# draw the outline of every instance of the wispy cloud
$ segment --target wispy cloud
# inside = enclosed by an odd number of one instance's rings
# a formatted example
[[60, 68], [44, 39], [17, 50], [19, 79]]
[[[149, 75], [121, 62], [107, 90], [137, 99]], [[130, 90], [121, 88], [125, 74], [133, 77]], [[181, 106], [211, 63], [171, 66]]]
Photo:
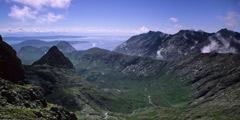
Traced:
[[50, 24], [55, 22], [63, 18], [63, 15], [59, 14], [61, 15], [56, 15], [53, 13], [47, 13], [49, 14], [43, 15], [38, 17], [38, 19], [36, 19], [37, 23], [43, 24], [46, 23]]
[[226, 17], [224, 17], [225, 25], [228, 27], [235, 27], [240, 25], [240, 13], [232, 12], [234, 11], [230, 11], [228, 12]]
[[177, 24], [173, 26], [176, 28], [179, 29], [183, 28], [182, 27], [182, 26], [178, 24]]
[[170, 18], [169, 19], [169, 20], [175, 23], [179, 20], [178, 19], [173, 17], [172, 17]]
[[11, 0], [14, 2], [29, 6], [33, 7], [37, 9], [41, 9], [43, 7], [60, 8], [68, 8], [71, 2], [71, 0]]

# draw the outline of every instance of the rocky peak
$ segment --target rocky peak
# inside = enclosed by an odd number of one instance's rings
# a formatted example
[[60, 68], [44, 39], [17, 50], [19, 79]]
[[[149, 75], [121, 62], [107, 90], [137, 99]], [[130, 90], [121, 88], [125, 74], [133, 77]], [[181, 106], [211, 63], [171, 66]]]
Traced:
[[227, 33], [231, 31], [226, 28], [220, 30], [216, 33]]
[[9, 45], [3, 41], [1, 35], [0, 38], [0, 78], [2, 78], [10, 81], [14, 83], [18, 83], [21, 84], [26, 83], [26, 78], [23, 67], [22, 66], [21, 61], [16, 55], [16, 51]]
[[47, 53], [48, 54], [45, 54], [42, 58], [32, 64], [35, 65], [42, 65], [46, 64], [54, 67], [65, 68], [70, 69], [74, 69], [73, 65], [70, 60], [66, 57], [64, 55], [56, 46], [52, 46], [54, 47], [51, 47]]
[[65, 52], [72, 52], [77, 50], [68, 43], [69, 42], [64, 41], [60, 41], [56, 46], [58, 47], [60, 51]]

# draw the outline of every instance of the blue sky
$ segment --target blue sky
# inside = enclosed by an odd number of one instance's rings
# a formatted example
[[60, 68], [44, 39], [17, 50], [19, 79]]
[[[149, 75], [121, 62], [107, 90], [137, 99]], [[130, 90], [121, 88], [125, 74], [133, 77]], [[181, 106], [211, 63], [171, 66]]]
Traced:
[[0, 34], [15, 34], [20, 33], [24, 34], [37, 33], [47, 33], [70, 34], [78, 35], [93, 34], [106, 35], [104, 34], [121, 35], [130, 35], [139, 34], [150, 30], [157, 31], [161, 31], [167, 33], [175, 33], [182, 29], [188, 29], [201, 30], [209, 32], [215, 32], [223, 28], [228, 28], [228, 29], [240, 32], [240, 0], [0, 0], [0, 16], [1, 20], [0, 25]]

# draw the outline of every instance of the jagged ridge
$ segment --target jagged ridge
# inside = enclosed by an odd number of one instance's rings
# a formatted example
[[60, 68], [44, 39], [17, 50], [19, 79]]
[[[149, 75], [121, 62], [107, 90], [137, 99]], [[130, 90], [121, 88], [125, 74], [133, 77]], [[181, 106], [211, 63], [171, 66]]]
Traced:
[[181, 30], [177, 33], [172, 35], [168, 34], [165, 34], [161, 32], [156, 32], [150, 31], [150, 32], [139, 35], [134, 36], [122, 44], [117, 47], [114, 51], [117, 52], [129, 55], [142, 56], [147, 57], [151, 57], [157, 59], [168, 60], [172, 60], [188, 55], [203, 53], [215, 52], [222, 53], [236, 53], [240, 52], [240, 33], [235, 32], [225, 29], [221, 29], [223, 30], [220, 30], [216, 33], [207, 33], [203, 31], [185, 30]]

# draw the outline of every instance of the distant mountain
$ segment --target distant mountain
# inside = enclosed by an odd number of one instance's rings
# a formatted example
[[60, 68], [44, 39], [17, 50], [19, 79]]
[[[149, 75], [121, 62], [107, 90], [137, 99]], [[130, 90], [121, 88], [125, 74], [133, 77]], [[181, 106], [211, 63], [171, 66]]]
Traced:
[[[52, 46], [48, 47], [50, 46], [38, 47], [40, 48], [36, 47], [30, 46], [25, 46], [20, 49], [18, 53], [18, 57], [22, 60], [23, 64], [28, 65], [29, 65], [41, 58], [44, 54], [45, 55], [50, 48]], [[68, 42], [64, 41], [61, 41], [56, 44], [56, 45], [59, 50], [64, 53], [66, 53], [76, 51], [76, 49], [71, 46]]]
[[59, 50], [56, 46], [52, 46], [54, 47], [51, 47], [47, 53], [40, 59], [32, 64], [35, 65], [43, 65], [45, 64], [55, 67], [63, 68], [74, 69], [73, 65], [69, 59], [65, 57], [63, 53], [59, 51]]
[[24, 41], [20, 43], [12, 45], [13, 48], [17, 51], [18, 51], [23, 47], [30, 46], [39, 48], [42, 47], [50, 47], [57, 44], [59, 41], [54, 41], [48, 42], [40, 40], [27, 40], [25, 41]]
[[23, 47], [19, 50], [18, 54], [17, 54], [20, 59], [21, 59], [22, 63], [26, 65], [31, 64], [39, 59], [44, 55], [45, 55], [50, 48], [51, 47], [40, 47], [40, 48], [29, 46], [25, 46], [27, 47]]
[[11, 46], [10, 46], [6, 43], [2, 41], [2, 37], [0, 35], [0, 119], [50, 119], [54, 120], [57, 119], [76, 120], [77, 118], [75, 114], [66, 110], [65, 108], [48, 103], [45, 99], [43, 95], [43, 90], [39, 87], [28, 84], [26, 84], [26, 78], [25, 73], [20, 60], [16, 55], [16, 53]]
[[[49, 42], [41, 40], [39, 40], [35, 39], [37, 40], [32, 39], [34, 40], [26, 40], [17, 44], [13, 44], [12, 46], [18, 53], [20, 49], [27, 46], [30, 46], [38, 48], [43, 47], [51, 47], [55, 45], [56, 46], [58, 46], [61, 51], [66, 52], [74, 51], [76, 49], [72, 47], [71, 44], [84, 43], [89, 43], [86, 41], [67, 41], [69, 42], [63, 41], [49, 41]], [[64, 48], [65, 47], [67, 48]]]
[[61, 41], [59, 42], [58, 42], [57, 46], [56, 44], [57, 47], [60, 51], [65, 53], [70, 52], [76, 51], [76, 49], [69, 44], [69, 43], [65, 41]]
[[150, 57], [152, 58], [164, 60], [171, 60], [179, 58], [183, 56], [202, 53], [216, 52], [219, 53], [239, 53], [240, 51], [240, 33], [234, 32], [226, 29], [222, 29], [216, 33], [207, 33], [202, 31], [186, 30], [182, 30], [177, 33], [172, 35], [170, 34], [165, 34], [161, 32], [156, 32], [150, 31], [150, 32], [135, 36], [132, 37], [128, 40], [122, 44], [117, 47], [114, 51], [117, 52], [129, 55], [140, 56]]

